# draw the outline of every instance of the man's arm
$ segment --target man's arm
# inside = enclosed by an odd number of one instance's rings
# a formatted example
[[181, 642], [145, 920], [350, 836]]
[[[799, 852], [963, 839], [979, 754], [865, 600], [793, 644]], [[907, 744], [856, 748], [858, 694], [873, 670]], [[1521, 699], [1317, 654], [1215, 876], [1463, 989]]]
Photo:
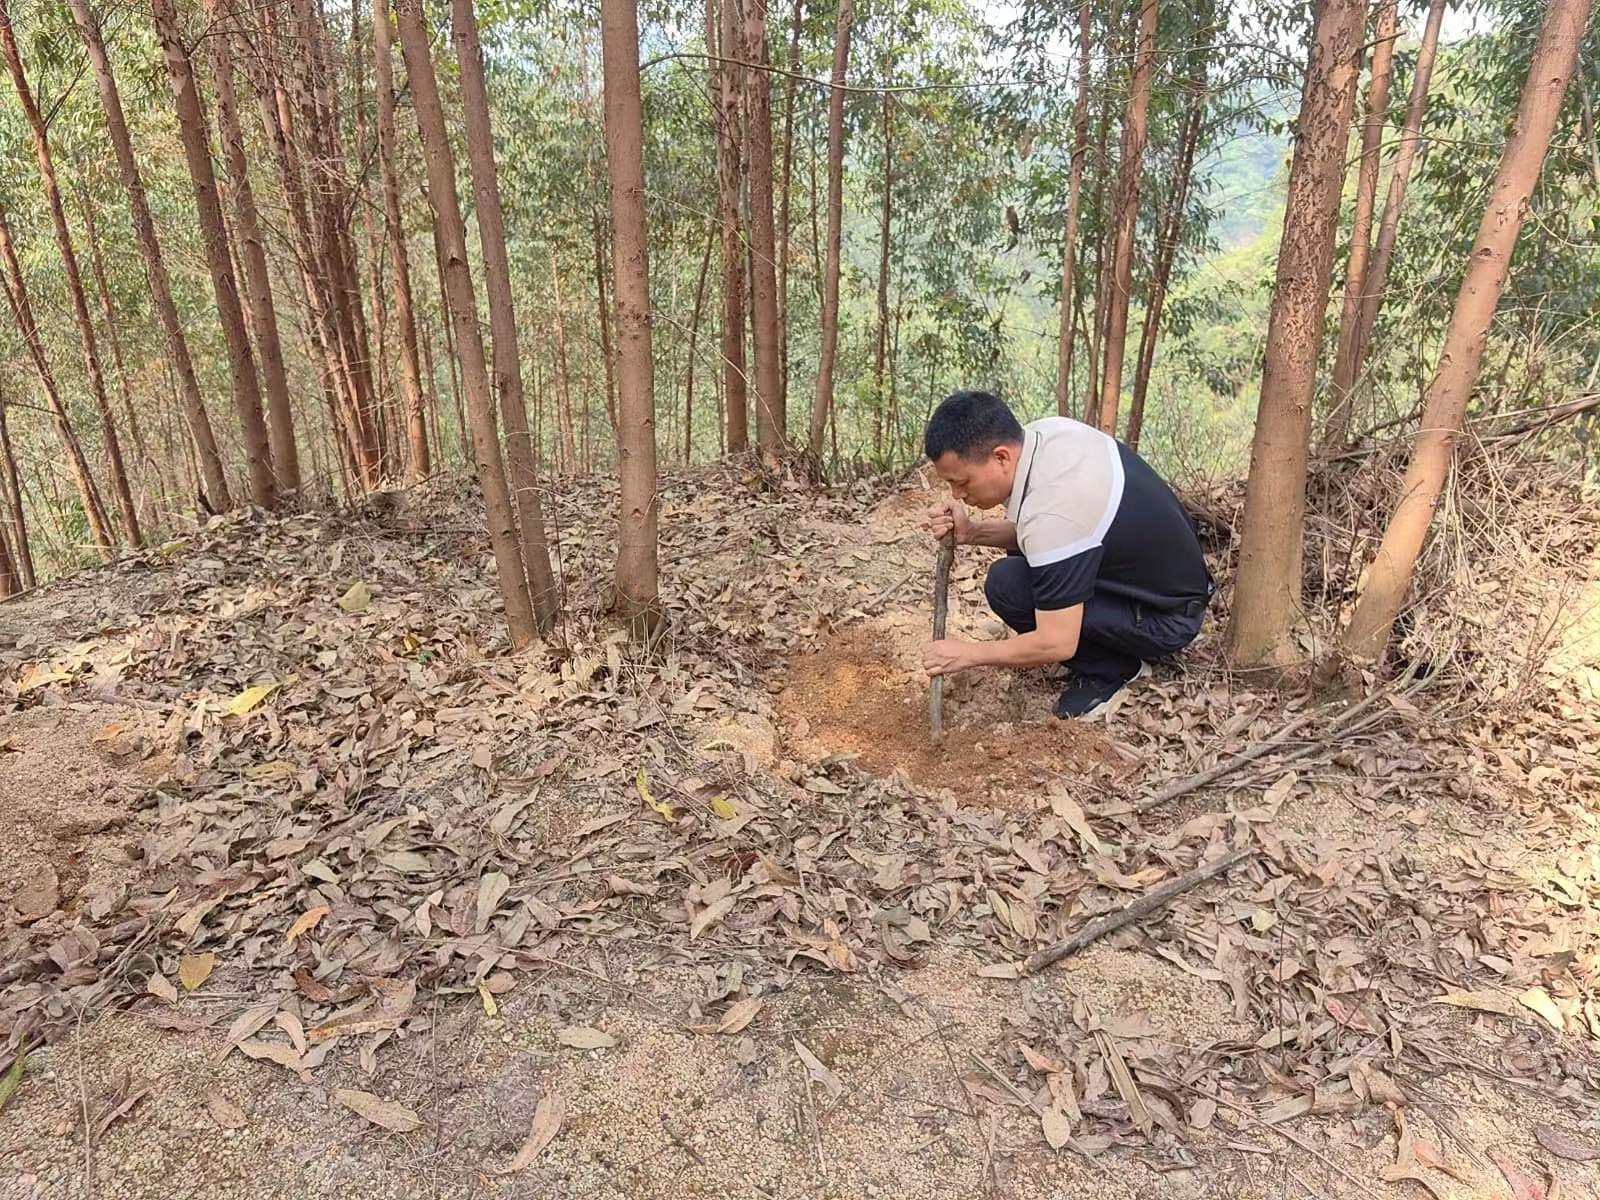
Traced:
[[952, 499], [946, 499], [933, 506], [928, 512], [927, 527], [936, 539], [953, 532], [957, 545], [983, 545], [1010, 551], [1019, 550], [1016, 527], [1012, 521], [975, 519], [968, 515], [963, 504]]
[[1081, 603], [1064, 609], [1036, 611], [1036, 630], [1000, 641], [975, 643], [949, 639], [929, 643], [924, 652], [924, 665], [929, 675], [946, 675], [977, 667], [1031, 667], [1067, 661], [1076, 654], [1082, 625], [1083, 607]]
[[1012, 521], [1000, 520], [969, 520], [969, 531], [966, 544], [987, 546], [1009, 551], [1019, 551], [1016, 526]]

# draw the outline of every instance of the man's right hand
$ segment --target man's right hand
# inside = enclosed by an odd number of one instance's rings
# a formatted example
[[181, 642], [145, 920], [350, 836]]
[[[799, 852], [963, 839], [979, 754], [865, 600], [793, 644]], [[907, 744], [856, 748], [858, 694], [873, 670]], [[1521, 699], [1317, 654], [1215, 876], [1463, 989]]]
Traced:
[[927, 527], [935, 538], [939, 539], [948, 533], [954, 532], [954, 540], [957, 545], [968, 545], [974, 524], [969, 520], [964, 505], [953, 499], [946, 499], [928, 509]]

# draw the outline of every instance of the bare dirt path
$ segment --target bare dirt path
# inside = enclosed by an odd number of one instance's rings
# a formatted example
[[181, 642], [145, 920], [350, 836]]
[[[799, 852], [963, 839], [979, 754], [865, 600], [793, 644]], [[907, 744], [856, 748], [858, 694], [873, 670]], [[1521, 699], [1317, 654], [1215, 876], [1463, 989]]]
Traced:
[[[1594, 1147], [1600, 1076], [1600, 807], [1593, 756], [1600, 725], [1584, 687], [1598, 660], [1579, 644], [1513, 717], [1445, 723], [1425, 699], [1391, 705], [1380, 724], [1283, 767], [1270, 760], [1148, 815], [1127, 802], [1276, 728], [1299, 699], [1240, 689], [1198, 646], [1188, 672], [1148, 680], [1106, 726], [1066, 730], [1046, 720], [1045, 678], [986, 676], [955, 692], [951, 746], [928, 752], [915, 665], [931, 554], [914, 525], [926, 492], [813, 501], [799, 487], [750, 492], [740, 478], [693, 477], [667, 490], [676, 647], [661, 663], [632, 662], [597, 617], [606, 492], [568, 496], [561, 512], [574, 618], [569, 655], [498, 658], [470, 510], [435, 494], [393, 524], [306, 519], [215, 529], [172, 558], [119, 569], [117, 619], [101, 618], [90, 583], [0, 608], [0, 627], [40, 632], [0, 650], [0, 887], [3, 1036], [41, 1037], [0, 1117], [0, 1196], [1123, 1197], [1486, 1196], [1600, 1195]], [[1037, 977], [1007, 977], [1023, 955], [1234, 842], [1259, 845], [1259, 859]], [[957, 566], [953, 627], [986, 632], [976, 554]], [[336, 602], [360, 579], [375, 597], [353, 613]], [[237, 717], [227, 710], [252, 686], [274, 689]]]

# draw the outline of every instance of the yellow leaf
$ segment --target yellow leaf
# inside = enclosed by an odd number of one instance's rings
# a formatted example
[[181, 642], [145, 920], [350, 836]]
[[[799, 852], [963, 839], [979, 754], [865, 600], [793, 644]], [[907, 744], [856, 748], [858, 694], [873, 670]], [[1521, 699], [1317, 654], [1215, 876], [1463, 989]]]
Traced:
[[179, 981], [186, 991], [192, 992], [203, 984], [214, 969], [216, 957], [214, 953], [207, 952], [199, 955], [184, 956], [180, 962], [178, 974]]
[[55, 683], [69, 682], [73, 677], [69, 671], [42, 663], [32, 665], [23, 672], [18, 688], [18, 696]]
[[675, 820], [674, 812], [670, 804], [664, 801], [659, 802], [654, 799], [647, 784], [644, 767], [642, 765], [637, 769], [636, 778], [636, 785], [640, 796], [645, 804], [663, 818], [666, 822], [671, 823]]
[[231, 700], [227, 706], [228, 713], [235, 716], [242, 716], [250, 712], [283, 685], [279, 681], [268, 684], [258, 685], [247, 688]]
[[307, 933], [332, 911], [329, 906], [319, 905], [310, 909], [297, 918], [288, 931], [285, 938], [285, 945], [293, 944], [296, 939]]
[[370, 604], [372, 597], [371, 591], [367, 584], [358, 580], [345, 593], [338, 601], [339, 607], [347, 613], [354, 614], [364, 611]]
[[486, 1016], [493, 1018], [498, 1016], [498, 1007], [490, 991], [485, 983], [480, 981], [477, 988]]
[[1520, 1003], [1543, 1018], [1556, 1032], [1564, 1032], [1565, 1024], [1564, 1015], [1544, 987], [1531, 987], [1517, 998]]
[[244, 767], [241, 773], [246, 778], [253, 781], [262, 782], [287, 779], [295, 775], [297, 770], [294, 764], [286, 760], [278, 759]]
[[162, 557], [167, 557], [184, 548], [187, 544], [186, 540], [181, 539], [170, 541], [163, 544], [159, 547], [158, 552]]
[[737, 810], [725, 797], [717, 796], [709, 801], [710, 811], [718, 818], [724, 820], [732, 820], [737, 816]]

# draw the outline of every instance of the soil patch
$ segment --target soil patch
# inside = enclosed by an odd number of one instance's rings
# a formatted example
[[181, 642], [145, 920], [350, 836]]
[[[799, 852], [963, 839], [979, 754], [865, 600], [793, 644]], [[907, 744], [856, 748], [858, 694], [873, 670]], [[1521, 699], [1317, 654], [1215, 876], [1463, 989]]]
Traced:
[[872, 774], [886, 775], [898, 769], [923, 787], [952, 789], [959, 797], [1007, 807], [1031, 807], [1046, 795], [1047, 785], [1059, 775], [1092, 776], [1108, 781], [1121, 775], [1127, 767], [1101, 728], [1063, 721], [1047, 716], [1036, 722], [986, 719], [987, 707], [981, 703], [947, 704], [945, 740], [936, 746], [929, 737], [927, 678], [897, 661], [882, 636], [868, 627], [844, 631], [793, 663], [776, 702], [793, 749], [811, 759], [847, 753]]
[[131, 804], [160, 773], [162, 762], [140, 760], [140, 746], [123, 731], [137, 718], [122, 707], [80, 703], [69, 707], [42, 707], [0, 718], [0, 918], [17, 894], [57, 890], [64, 906], [78, 891], [112, 885], [129, 877], [134, 869], [124, 850], [129, 837], [120, 830], [133, 816]]

